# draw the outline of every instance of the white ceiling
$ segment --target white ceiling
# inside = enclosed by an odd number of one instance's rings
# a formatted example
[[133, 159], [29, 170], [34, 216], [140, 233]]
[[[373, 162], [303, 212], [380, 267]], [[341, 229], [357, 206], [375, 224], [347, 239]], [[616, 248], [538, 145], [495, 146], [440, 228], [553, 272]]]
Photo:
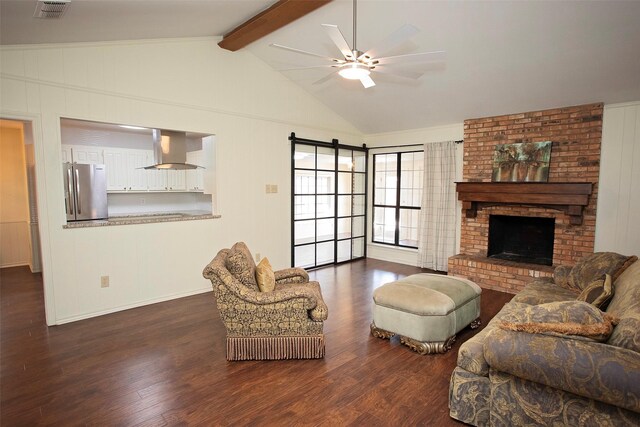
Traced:
[[[613, 103], [640, 100], [640, 1], [574, 2], [570, 1], [443, 1], [359, 0], [358, 5], [358, 49], [365, 52], [407, 22], [422, 31], [392, 53], [398, 54], [437, 50], [447, 50], [447, 61], [432, 64], [417, 82], [373, 73], [376, 87], [364, 89], [358, 81], [346, 81], [336, 77], [322, 84], [312, 84], [329, 72], [316, 69], [282, 73], [367, 134], [457, 123], [470, 118], [595, 102]], [[0, 43], [5, 44], [38, 43], [221, 35], [270, 5], [274, 1], [164, 1], [74, 0], [62, 20], [44, 21], [31, 18], [35, 5], [31, 0], [12, 1], [0, 0]], [[278, 43], [334, 57], [340, 55], [319, 24], [326, 23], [337, 24], [350, 44], [352, 37], [352, 5], [350, 0], [336, 0], [246, 48], [276, 69], [323, 64], [322, 60], [271, 48], [269, 43]]]

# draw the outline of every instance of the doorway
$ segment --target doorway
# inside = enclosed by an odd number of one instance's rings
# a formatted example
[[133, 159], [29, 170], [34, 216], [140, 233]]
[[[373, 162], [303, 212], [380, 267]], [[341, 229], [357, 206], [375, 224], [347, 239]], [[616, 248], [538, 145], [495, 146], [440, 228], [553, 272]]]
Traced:
[[291, 162], [292, 166], [292, 198], [291, 202], [292, 214], [292, 266], [307, 268], [313, 268], [356, 260], [366, 256], [366, 210], [367, 148], [342, 145], [335, 139], [331, 142], [325, 142], [299, 138], [292, 133], [290, 137], [292, 150]]
[[34, 148], [32, 123], [18, 120], [0, 119], [0, 198], [2, 202], [0, 206], [0, 268], [28, 265], [32, 273], [41, 272], [41, 260], [36, 195], [35, 152]]

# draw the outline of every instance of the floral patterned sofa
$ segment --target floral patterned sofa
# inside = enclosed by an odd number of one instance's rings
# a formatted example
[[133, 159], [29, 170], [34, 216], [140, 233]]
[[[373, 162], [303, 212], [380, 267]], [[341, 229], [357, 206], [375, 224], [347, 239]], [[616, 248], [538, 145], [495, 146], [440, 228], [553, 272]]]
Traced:
[[298, 268], [289, 268], [273, 272], [275, 277], [275, 290], [268, 292], [261, 292], [256, 279], [256, 266], [249, 250], [243, 242], [238, 242], [230, 249], [222, 249], [204, 269], [203, 276], [211, 280], [218, 310], [226, 329], [227, 360], [266, 360], [324, 358], [325, 344], [323, 330], [323, 321], [327, 319], [328, 309], [323, 300], [318, 282], [310, 281], [305, 270]]
[[[582, 260], [572, 268], [557, 267], [552, 278], [536, 279], [504, 306], [484, 329], [461, 346], [456, 367], [451, 376], [449, 395], [450, 417], [477, 426], [567, 425], [572, 426], [640, 426], [640, 261], [635, 257], [628, 257], [613, 253], [597, 253]], [[601, 277], [613, 284], [613, 296], [604, 312], [590, 304], [576, 300], [588, 284]], [[546, 328], [570, 325], [580, 330], [586, 327], [599, 330], [595, 336], [586, 336], [573, 332], [549, 332]], [[542, 330], [534, 332], [529, 328], [533, 325]]]

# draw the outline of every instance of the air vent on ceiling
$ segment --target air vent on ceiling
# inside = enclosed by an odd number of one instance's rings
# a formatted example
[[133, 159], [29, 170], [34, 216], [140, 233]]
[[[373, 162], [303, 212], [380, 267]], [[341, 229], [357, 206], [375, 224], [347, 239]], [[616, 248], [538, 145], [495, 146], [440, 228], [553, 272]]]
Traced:
[[61, 18], [65, 13], [71, 0], [46, 0], [48, 1], [38, 0], [35, 11], [33, 16], [37, 18]]

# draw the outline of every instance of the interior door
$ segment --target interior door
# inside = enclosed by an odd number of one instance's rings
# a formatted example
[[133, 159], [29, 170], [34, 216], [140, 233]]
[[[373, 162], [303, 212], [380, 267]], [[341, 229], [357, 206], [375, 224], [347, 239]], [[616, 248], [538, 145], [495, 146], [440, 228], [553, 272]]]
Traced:
[[357, 259], [365, 256], [366, 204], [366, 171], [367, 161], [366, 148], [339, 145], [335, 139], [332, 143], [298, 139], [292, 133], [292, 214], [292, 265], [305, 268], [313, 268]]

